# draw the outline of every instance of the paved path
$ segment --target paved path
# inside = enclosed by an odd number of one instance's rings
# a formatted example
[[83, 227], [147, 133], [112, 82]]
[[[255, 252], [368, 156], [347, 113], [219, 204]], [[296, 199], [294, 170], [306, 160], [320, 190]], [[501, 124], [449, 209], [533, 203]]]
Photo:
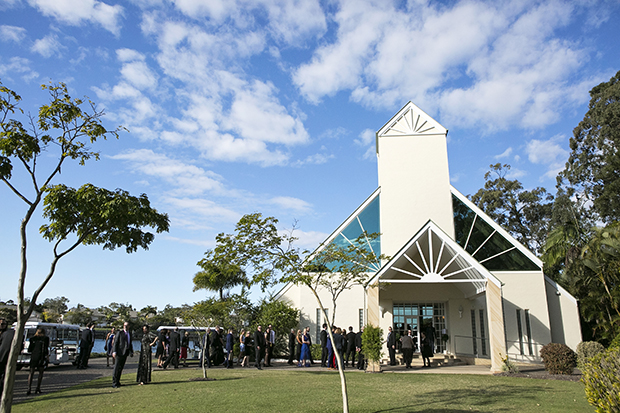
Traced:
[[[50, 365], [44, 372], [41, 389], [44, 394], [53, 392], [102, 377], [111, 377], [113, 372], [113, 367], [106, 367], [106, 358], [91, 358], [89, 361], [89, 368], [84, 370], [79, 370], [70, 363], [63, 364], [58, 366]], [[33, 393], [29, 396], [26, 395], [29, 370], [28, 368], [24, 368], [16, 373], [16, 377], [13, 401], [17, 403], [36, 397], [34, 393], [39, 372], [35, 372], [32, 389]], [[136, 373], [138, 357], [134, 356], [133, 358], [128, 358], [122, 373]]]

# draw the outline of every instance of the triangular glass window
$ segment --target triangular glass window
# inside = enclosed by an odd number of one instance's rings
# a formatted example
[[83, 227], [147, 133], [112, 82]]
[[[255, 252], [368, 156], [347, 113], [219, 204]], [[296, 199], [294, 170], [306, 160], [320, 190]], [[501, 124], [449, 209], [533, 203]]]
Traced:
[[[354, 213], [347, 221], [346, 227], [344, 223], [336, 232], [328, 245], [334, 244], [345, 248], [353, 244], [356, 239], [365, 232], [367, 234], [380, 233], [380, 197], [378, 191], [359, 208]], [[366, 240], [362, 247], [368, 253], [372, 252], [376, 258], [381, 255], [381, 246], [380, 237], [372, 240], [365, 236]], [[376, 260], [369, 270], [373, 272], [378, 271], [381, 266], [380, 261]]]
[[533, 271], [540, 270], [540, 267], [533, 262], [512, 243], [496, 230], [479, 215], [453, 194], [452, 196], [454, 217], [455, 241], [489, 271]]

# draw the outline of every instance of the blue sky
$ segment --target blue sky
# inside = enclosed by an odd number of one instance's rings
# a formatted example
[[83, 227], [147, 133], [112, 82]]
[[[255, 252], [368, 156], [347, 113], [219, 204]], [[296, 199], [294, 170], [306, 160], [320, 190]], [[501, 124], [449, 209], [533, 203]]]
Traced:
[[[451, 1], [177, 0], [0, 0], [0, 80], [23, 97], [23, 109], [31, 112], [48, 99], [39, 86], [50, 81], [67, 83], [73, 97], [88, 96], [106, 111], [105, 124], [111, 128], [122, 124], [130, 132], [92, 147], [102, 153], [101, 161], [64, 167], [60, 180], [75, 187], [87, 182], [110, 189], [123, 188], [135, 195], [146, 193], [156, 208], [171, 215], [171, 232], [157, 236], [148, 252], [103, 251], [98, 247], [82, 247], [63, 259], [41, 298], [65, 295], [72, 305], [100, 306], [115, 302], [130, 303], [136, 307], [190, 304], [207, 297], [206, 291], [192, 292], [192, 277], [205, 250], [213, 246], [217, 232], [230, 232], [241, 215], [258, 211], [278, 218], [284, 230], [298, 220], [300, 245], [311, 249], [327, 236], [377, 187], [374, 133], [410, 100], [449, 129], [448, 146], [451, 182], [466, 195], [482, 187], [489, 164], [500, 162], [512, 165], [511, 177], [520, 179], [528, 189], [540, 185], [554, 192], [555, 177], [568, 157], [568, 138], [587, 110], [590, 89], [620, 70], [620, 4], [616, 1]], [[26, 208], [6, 187], [0, 187], [1, 300], [14, 299], [19, 265], [18, 226]], [[47, 271], [51, 256], [50, 245], [37, 236], [38, 220], [30, 228], [29, 270], [26, 295], [31, 295]], [[26, 185], [23, 175], [15, 175], [15, 184]]]

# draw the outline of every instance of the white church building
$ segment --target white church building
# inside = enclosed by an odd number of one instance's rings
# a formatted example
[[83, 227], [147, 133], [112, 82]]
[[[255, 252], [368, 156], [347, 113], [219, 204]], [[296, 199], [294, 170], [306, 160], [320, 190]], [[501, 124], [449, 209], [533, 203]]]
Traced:
[[[324, 244], [335, 243], [346, 246], [363, 233], [381, 233], [379, 239], [369, 241], [368, 248], [390, 257], [389, 261], [377, 262], [367, 286], [356, 286], [342, 294], [337, 303], [335, 325], [346, 328], [352, 325], [357, 332], [362, 325], [370, 324], [381, 327], [386, 334], [390, 325], [399, 335], [410, 329], [418, 340], [423, 327], [431, 323], [435, 330], [435, 353], [457, 358], [473, 363], [489, 365], [492, 371], [498, 371], [506, 354], [513, 360], [539, 362], [541, 346], [551, 342], [566, 344], [574, 350], [582, 338], [576, 298], [543, 274], [542, 261], [490, 218], [450, 184], [447, 151], [447, 130], [410, 101], [376, 133], [376, 148], [378, 163], [378, 187], [328, 238]], [[315, 298], [306, 286], [289, 284], [280, 291], [278, 298], [301, 310], [301, 326], [309, 325], [317, 337], [324, 320]], [[321, 299], [327, 307], [331, 301], [327, 292], [321, 292]]]

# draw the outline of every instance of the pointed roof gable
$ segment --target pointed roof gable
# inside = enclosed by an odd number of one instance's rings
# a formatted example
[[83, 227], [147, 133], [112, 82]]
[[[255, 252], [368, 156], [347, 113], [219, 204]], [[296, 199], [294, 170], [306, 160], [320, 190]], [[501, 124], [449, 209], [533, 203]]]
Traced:
[[377, 137], [388, 136], [393, 137], [423, 135], [445, 135], [449, 131], [418, 107], [410, 101], [377, 132]]
[[435, 224], [431, 220], [403, 246], [403, 248], [371, 278], [368, 285], [378, 281], [390, 283], [438, 283], [455, 284], [468, 297], [474, 296], [486, 290], [486, 282], [489, 281], [501, 288], [501, 282]]

